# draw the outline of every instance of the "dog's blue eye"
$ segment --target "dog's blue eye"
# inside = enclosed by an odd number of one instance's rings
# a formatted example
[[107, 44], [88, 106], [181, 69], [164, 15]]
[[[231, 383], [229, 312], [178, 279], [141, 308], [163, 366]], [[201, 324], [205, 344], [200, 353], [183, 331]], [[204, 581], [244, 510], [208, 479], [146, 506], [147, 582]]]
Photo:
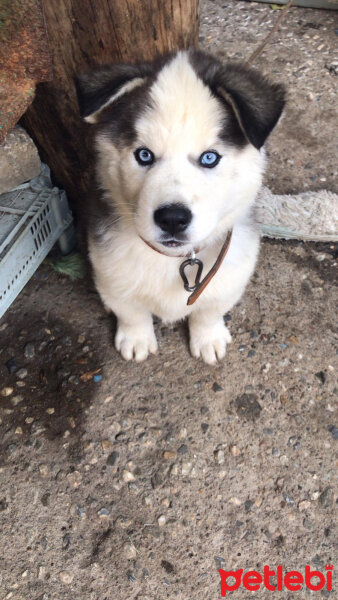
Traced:
[[200, 156], [199, 160], [199, 164], [204, 167], [208, 168], [212, 168], [216, 166], [219, 162], [221, 158], [221, 156], [215, 151], [206, 151]]
[[135, 151], [134, 155], [138, 163], [143, 166], [147, 166], [153, 164], [155, 157], [153, 153], [147, 148], [140, 148]]

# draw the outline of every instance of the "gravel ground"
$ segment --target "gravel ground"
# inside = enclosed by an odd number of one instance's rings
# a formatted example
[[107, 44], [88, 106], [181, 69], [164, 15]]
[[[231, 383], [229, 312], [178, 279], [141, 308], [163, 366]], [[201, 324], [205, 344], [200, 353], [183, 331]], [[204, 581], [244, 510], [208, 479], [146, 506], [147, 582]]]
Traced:
[[[89, 279], [72, 283], [43, 264], [0, 322], [0, 531], [0, 600], [122, 600], [203, 599], [221, 598], [218, 569], [263, 569], [264, 564], [303, 571], [306, 564], [325, 573], [325, 564], [337, 564], [335, 521], [337, 416], [334, 412], [338, 369], [335, 343], [336, 305], [335, 280], [337, 261], [334, 245], [264, 241], [256, 272], [241, 303], [226, 318], [234, 338], [224, 362], [213, 369], [189, 357], [185, 323], [170, 329], [157, 322], [156, 331], [160, 346], [158, 355], [139, 365], [124, 362], [112, 347], [114, 323], [105, 313]], [[264, 57], [266, 72], [280, 71], [295, 101], [270, 144], [271, 166], [266, 179], [278, 193], [333, 185], [332, 122], [334, 77], [326, 68], [335, 15], [331, 12], [295, 9], [284, 31], [283, 51], [289, 59], [281, 65], [281, 43], [274, 43]], [[217, 53], [221, 44], [236, 58], [249, 55], [276, 14], [265, 4], [202, 2], [202, 43]], [[281, 598], [309, 598], [308, 590], [278, 593]], [[248, 592], [240, 587], [233, 597], [247, 600]], [[314, 95], [303, 110], [305, 90]], [[325, 588], [314, 596], [334, 598]], [[257, 598], [270, 598], [271, 592], [259, 591]], [[301, 66], [312, 59], [311, 68]]]

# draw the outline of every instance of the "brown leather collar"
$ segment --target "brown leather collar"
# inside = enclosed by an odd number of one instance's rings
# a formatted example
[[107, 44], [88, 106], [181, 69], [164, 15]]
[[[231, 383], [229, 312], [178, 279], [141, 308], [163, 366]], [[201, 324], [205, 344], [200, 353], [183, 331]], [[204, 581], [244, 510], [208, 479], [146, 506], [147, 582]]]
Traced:
[[[219, 269], [229, 249], [232, 236], [232, 230], [229, 231], [219, 254], [213, 266], [202, 280], [199, 279], [203, 268], [203, 262], [195, 258], [195, 254], [201, 251], [201, 247], [194, 250], [194, 251], [184, 255], [169, 255], [153, 246], [152, 244], [140, 236], [143, 241], [152, 249], [161, 254], [170, 257], [172, 256], [176, 258], [187, 258], [180, 266], [180, 274], [183, 280], [183, 283], [186, 290], [192, 292], [188, 298], [187, 305], [192, 305], [199, 297]], [[199, 267], [195, 280], [195, 284], [193, 286], [189, 286], [188, 281], [183, 270], [188, 266], [192, 266], [197, 263]]]
[[[186, 258], [191, 256], [192, 252], [190, 250], [188, 253], [181, 255], [183, 254], [175, 254], [177, 255], [168, 254], [165, 252], [160, 250], [154, 246], [148, 241], [143, 238], [144, 237], [139, 236], [142, 241], [152, 249], [157, 252], [163, 255], [168, 257], [179, 258]], [[195, 254], [201, 251], [203, 248], [198, 247], [194, 252]]]

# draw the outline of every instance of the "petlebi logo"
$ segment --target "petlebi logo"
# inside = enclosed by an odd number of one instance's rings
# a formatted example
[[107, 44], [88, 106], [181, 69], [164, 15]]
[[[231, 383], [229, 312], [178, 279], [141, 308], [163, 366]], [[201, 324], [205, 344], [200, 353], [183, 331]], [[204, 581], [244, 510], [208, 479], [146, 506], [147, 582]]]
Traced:
[[276, 570], [272, 569], [268, 565], [264, 566], [262, 574], [254, 570], [245, 572], [241, 569], [234, 571], [227, 571], [219, 569], [221, 581], [221, 596], [225, 597], [227, 592], [232, 592], [237, 590], [242, 587], [249, 591], [257, 591], [264, 588], [271, 592], [284, 590], [293, 591], [301, 590], [303, 586], [312, 591], [319, 591], [325, 588], [329, 591], [332, 591], [332, 573], [334, 566], [328, 563], [325, 567], [326, 571], [325, 574], [317, 570], [311, 570], [310, 565], [305, 566], [304, 575], [299, 571], [293, 570], [284, 573], [283, 567], [279, 564]]

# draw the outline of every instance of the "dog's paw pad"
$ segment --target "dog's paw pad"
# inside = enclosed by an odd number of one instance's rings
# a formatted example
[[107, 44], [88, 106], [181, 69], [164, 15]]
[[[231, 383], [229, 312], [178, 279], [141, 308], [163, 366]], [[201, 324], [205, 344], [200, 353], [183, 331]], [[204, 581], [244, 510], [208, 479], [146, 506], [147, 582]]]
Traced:
[[148, 357], [149, 353], [156, 353], [158, 348], [156, 338], [154, 332], [151, 330], [144, 328], [144, 330], [133, 328], [119, 326], [115, 338], [115, 346], [125, 360], [134, 360], [137, 362], [142, 362]]
[[225, 356], [227, 343], [230, 343], [232, 339], [229, 330], [222, 324], [209, 329], [205, 328], [193, 328], [190, 332], [190, 346], [191, 354], [196, 358], [201, 358], [206, 363], [212, 365], [216, 364], [218, 360], [222, 360]]

